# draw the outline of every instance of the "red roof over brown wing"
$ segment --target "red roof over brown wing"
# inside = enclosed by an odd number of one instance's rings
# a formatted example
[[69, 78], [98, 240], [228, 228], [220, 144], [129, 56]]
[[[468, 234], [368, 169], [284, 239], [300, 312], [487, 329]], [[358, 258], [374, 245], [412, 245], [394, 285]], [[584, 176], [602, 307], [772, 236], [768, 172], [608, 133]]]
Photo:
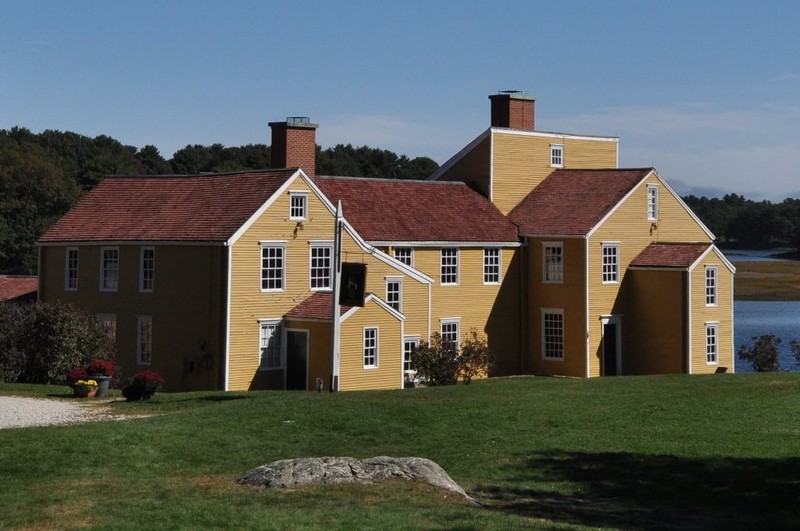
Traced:
[[38, 290], [38, 277], [34, 276], [14, 276], [0, 275], [0, 302], [23, 298], [29, 298], [33, 299], [35, 294]]
[[[288, 318], [298, 318], [326, 320], [331, 320], [333, 314], [332, 301], [332, 293], [328, 292], [316, 292], [304, 300], [284, 315]], [[353, 307], [341, 305], [340, 315], [343, 315]]]
[[462, 182], [420, 181], [335, 177], [317, 177], [315, 183], [334, 204], [342, 200], [343, 215], [367, 242], [518, 242], [517, 229], [492, 203]]
[[555, 170], [537, 187], [526, 196], [509, 214], [509, 219], [518, 226], [521, 235], [583, 235], [587, 234], [645, 177], [651, 172], [652, 168], [638, 169], [564, 170]]
[[709, 243], [672, 243], [660, 242], [651, 244], [642, 251], [630, 264], [631, 267], [687, 268], [694, 264], [712, 245]]
[[82, 200], [45, 233], [39, 241], [45, 243], [80, 241], [154, 241], [223, 242], [230, 238], [278, 189], [297, 170], [283, 169], [222, 174], [186, 176], [138, 176], [108, 177], [84, 196]]

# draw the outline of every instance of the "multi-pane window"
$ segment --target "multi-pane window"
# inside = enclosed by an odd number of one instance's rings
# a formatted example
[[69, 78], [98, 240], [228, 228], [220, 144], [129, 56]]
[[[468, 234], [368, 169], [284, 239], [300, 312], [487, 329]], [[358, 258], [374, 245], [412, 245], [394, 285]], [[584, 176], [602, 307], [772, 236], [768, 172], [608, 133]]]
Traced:
[[414, 351], [419, 345], [419, 338], [413, 337], [405, 337], [403, 345], [403, 368], [404, 372], [413, 371], [412, 355]]
[[78, 248], [73, 248], [71, 247], [66, 249], [65, 264], [65, 290], [70, 291], [75, 291], [78, 287], [78, 276], [79, 254]]
[[563, 359], [564, 355], [564, 324], [563, 311], [559, 310], [547, 310], [542, 312], [542, 350], [544, 359]]
[[307, 210], [308, 206], [308, 194], [303, 192], [290, 192], [290, 220], [304, 220], [308, 219], [308, 214]]
[[602, 244], [602, 283], [615, 283], [619, 282], [619, 244]]
[[116, 338], [117, 320], [115, 314], [98, 314], [97, 317], [97, 322], [100, 327], [105, 331], [112, 344], [116, 344]]
[[543, 283], [563, 283], [563, 247], [561, 243], [545, 243], [543, 246]]
[[459, 250], [454, 248], [443, 248], [441, 251], [441, 285], [453, 285], [458, 284], [459, 254]]
[[282, 366], [281, 347], [281, 343], [282, 331], [280, 321], [273, 321], [262, 321], [260, 324], [260, 337], [259, 366], [260, 370], [277, 369]]
[[647, 214], [648, 220], [658, 220], [658, 187], [654, 185], [647, 186]]
[[561, 144], [552, 144], [551, 147], [551, 166], [554, 167], [559, 168], [563, 167], [564, 159], [564, 146]]
[[410, 247], [394, 247], [394, 258], [403, 263], [409, 266], [413, 266], [413, 249]]
[[708, 364], [714, 364], [718, 363], [718, 324], [714, 323], [706, 323], [706, 360]]
[[149, 316], [137, 316], [137, 364], [142, 365], [150, 365], [152, 362], [152, 318]]
[[327, 245], [323, 246], [319, 245], [312, 245], [310, 252], [310, 289], [317, 290], [331, 289], [332, 253], [332, 246]]
[[144, 247], [141, 249], [140, 264], [140, 291], [145, 292], [152, 292], [154, 288], [154, 279], [155, 251], [153, 247]]
[[484, 284], [496, 284], [500, 282], [500, 249], [484, 249], [483, 264], [483, 280]]
[[284, 256], [285, 250], [285, 245], [266, 245], [262, 244], [261, 255], [261, 291], [280, 291], [285, 289], [284, 283], [285, 275], [285, 260]]
[[386, 281], [386, 302], [393, 308], [398, 311], [402, 312], [402, 279], [398, 278], [388, 278]]
[[119, 248], [104, 248], [101, 249], [101, 276], [100, 291], [117, 291], [118, 287], [119, 267]]
[[459, 320], [443, 320], [441, 323], [441, 339], [442, 347], [458, 351], [460, 347], [459, 340]]
[[371, 327], [369, 328], [364, 328], [363, 343], [363, 364], [364, 368], [374, 368], [378, 366], [378, 329]]
[[717, 304], [717, 268], [713, 266], [709, 266], [705, 268], [705, 301], [707, 306], [712, 306]]

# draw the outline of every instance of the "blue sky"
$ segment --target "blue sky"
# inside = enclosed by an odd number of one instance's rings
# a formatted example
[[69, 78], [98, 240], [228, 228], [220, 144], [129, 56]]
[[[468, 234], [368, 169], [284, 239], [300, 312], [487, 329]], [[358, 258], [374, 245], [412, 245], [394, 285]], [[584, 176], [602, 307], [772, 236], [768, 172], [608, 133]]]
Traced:
[[489, 94], [512, 88], [536, 97], [537, 130], [620, 136], [620, 166], [655, 166], [680, 194], [717, 195], [734, 192], [758, 200], [800, 196], [800, 2], [682, 1], [353, 1], [74, 1], [0, 0], [0, 128], [58, 129], [93, 136], [105, 134], [131, 146], [155, 145], [166, 159], [185, 145], [219, 143], [229, 146], [270, 142], [268, 122], [302, 114], [320, 124], [317, 140], [324, 148], [340, 143], [376, 147], [411, 156], [429, 156], [441, 164], [489, 126]]

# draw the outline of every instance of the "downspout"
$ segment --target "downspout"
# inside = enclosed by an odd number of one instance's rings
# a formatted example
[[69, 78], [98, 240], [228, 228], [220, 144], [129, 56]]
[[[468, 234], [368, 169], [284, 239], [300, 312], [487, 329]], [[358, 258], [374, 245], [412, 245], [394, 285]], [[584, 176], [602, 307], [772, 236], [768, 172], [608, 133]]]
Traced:
[[225, 286], [226, 294], [226, 298], [225, 321], [223, 325], [224, 343], [224, 350], [223, 391], [230, 391], [230, 384], [229, 380], [230, 374], [230, 347], [231, 311], [231, 303], [232, 297], [231, 293], [232, 273], [231, 262], [232, 264], [232, 246], [226, 241], [227, 253], [227, 259], [225, 264], [227, 281]]
[[736, 358], [735, 341], [735, 323], [734, 292], [735, 294], [734, 285], [734, 273], [731, 273], [730, 291], [731, 325], [731, 373], [735, 373], [735, 362]]
[[687, 286], [686, 293], [686, 302], [687, 308], [686, 313], [687, 317], [686, 328], [687, 326], [686, 339], [686, 373], [690, 375], [692, 374], [692, 367], [691, 363], [692, 357], [692, 325], [693, 321], [692, 316], [692, 310], [693, 306], [692, 301], [692, 290], [691, 271], [687, 267], [686, 274], [686, 282]]
[[526, 357], [529, 351], [527, 327], [528, 319], [527, 311], [530, 294], [528, 292], [527, 269], [529, 246], [529, 242], [527, 237], [522, 237], [523, 241], [519, 251], [519, 282], [520, 282], [519, 295], [519, 372], [523, 373], [527, 372], [529, 368], [526, 362]]
[[584, 278], [585, 292], [584, 296], [585, 314], [585, 354], [586, 358], [585, 365], [585, 377], [588, 378], [591, 376], [590, 369], [590, 329], [589, 306], [589, 238], [584, 234]]
[[432, 282], [428, 284], [428, 318], [427, 329], [428, 327], [427, 334], [427, 341], [429, 344], [431, 340], [432, 312]]

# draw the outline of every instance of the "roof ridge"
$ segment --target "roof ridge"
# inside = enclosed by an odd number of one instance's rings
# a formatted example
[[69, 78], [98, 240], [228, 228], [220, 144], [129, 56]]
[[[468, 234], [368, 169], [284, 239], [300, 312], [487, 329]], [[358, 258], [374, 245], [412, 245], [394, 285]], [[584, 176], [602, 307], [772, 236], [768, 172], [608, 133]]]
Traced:
[[459, 181], [432, 181], [425, 179], [398, 179], [375, 177], [347, 176], [339, 176], [317, 175], [314, 179], [331, 180], [341, 180], [364, 181], [376, 182], [395, 183], [410, 183], [419, 184], [462, 185], [466, 186], [466, 183]]

